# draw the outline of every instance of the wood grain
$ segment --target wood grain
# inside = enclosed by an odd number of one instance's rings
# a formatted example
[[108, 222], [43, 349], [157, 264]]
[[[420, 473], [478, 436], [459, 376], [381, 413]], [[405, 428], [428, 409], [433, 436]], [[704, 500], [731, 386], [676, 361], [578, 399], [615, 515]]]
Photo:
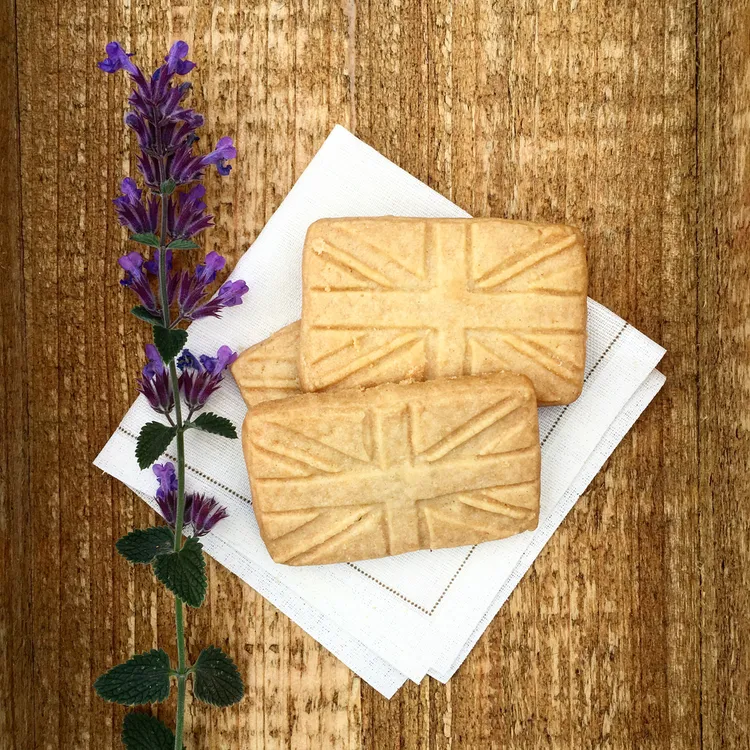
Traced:
[[[189, 747], [465, 750], [508, 747], [746, 747], [750, 682], [750, 406], [750, 2], [746, 0], [621, 0], [433, 0], [270, 1], [1, 0], [0, 140], [6, 158], [0, 178], [2, 292], [0, 296], [0, 560], [0, 749], [118, 747], [122, 711], [97, 700], [90, 687], [97, 674], [135, 650], [161, 645], [174, 653], [172, 601], [145, 571], [132, 569], [114, 554], [115, 538], [154, 519], [146, 506], [90, 465], [131, 401], [144, 340], [143, 327], [129, 316], [115, 261], [125, 244], [110, 203], [122, 175], [134, 171], [134, 147], [121, 124], [128, 84], [124, 76], [105, 77], [94, 66], [108, 40], [118, 38], [145, 62], [156, 62], [173, 39], [186, 38], [197, 63], [193, 101], [208, 117], [204, 143], [230, 133], [241, 152], [230, 179], [207, 181], [217, 224], [206, 243], [236, 261], [268, 219], [337, 121], [475, 215], [562, 221], [580, 225], [588, 241], [592, 295], [667, 347], [667, 386], [609, 461], [450, 683], [408, 684], [388, 703], [261, 597], [212, 561], [208, 605], [189, 616], [190, 653], [211, 642], [227, 647], [239, 663], [249, 691], [242, 705], [224, 712], [189, 706]], [[175, 707], [168, 701], [157, 713], [171, 722]]]

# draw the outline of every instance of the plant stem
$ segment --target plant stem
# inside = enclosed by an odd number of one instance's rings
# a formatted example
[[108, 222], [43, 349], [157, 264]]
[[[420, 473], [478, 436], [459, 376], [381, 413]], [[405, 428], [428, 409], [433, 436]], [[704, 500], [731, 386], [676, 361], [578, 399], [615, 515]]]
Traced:
[[187, 675], [183, 674], [178, 676], [178, 685], [177, 708], [175, 731], [175, 750], [182, 750], [183, 746], [182, 741], [186, 687]]
[[[170, 379], [175, 405], [175, 416], [174, 423], [177, 429], [177, 504], [174, 539], [174, 551], [177, 552], [181, 549], [185, 502], [185, 485], [184, 426], [180, 399], [177, 369], [174, 358], [169, 364]], [[175, 596], [175, 616], [178, 658], [178, 688], [175, 733], [175, 750], [182, 750], [183, 746], [182, 740], [185, 704], [187, 672], [183, 601]], [[167, 254], [166, 244], [168, 215], [165, 203], [168, 197], [160, 193], [161, 224], [158, 266], [160, 303], [162, 307], [164, 328], [170, 329], [170, 310], [168, 293]], [[162, 159], [162, 180], [164, 172]]]

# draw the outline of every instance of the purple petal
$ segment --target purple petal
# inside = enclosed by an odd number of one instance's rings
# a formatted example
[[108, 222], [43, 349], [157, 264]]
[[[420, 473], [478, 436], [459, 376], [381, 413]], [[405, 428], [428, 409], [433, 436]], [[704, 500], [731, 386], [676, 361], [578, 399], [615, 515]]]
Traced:
[[218, 272], [224, 268], [226, 260], [216, 252], [211, 252], [206, 256], [204, 264], [199, 264], [196, 268], [195, 276], [202, 284], [207, 285], [214, 281]]
[[176, 363], [178, 368], [182, 370], [189, 368], [200, 370], [201, 368], [199, 361], [188, 349], [184, 349], [181, 354]]
[[145, 352], [149, 362], [143, 367], [143, 377], [148, 379], [153, 377], [157, 374], [165, 371], [165, 366], [154, 344], [147, 344], [145, 347]]
[[124, 270], [134, 274], [139, 273], [144, 260], [140, 253], [136, 251], [134, 251], [118, 258], [118, 263]]
[[[144, 262], [144, 267], [146, 271], [154, 276], [158, 276], [158, 250], [154, 249], [150, 258], [148, 261]], [[172, 250], [166, 250], [166, 267], [168, 272], [172, 270]]]
[[97, 63], [98, 67], [103, 71], [107, 73], [113, 73], [123, 69], [134, 76], [140, 73], [138, 69], [129, 59], [132, 55], [125, 52], [119, 43], [112, 41], [106, 45], [107, 58]]
[[177, 490], [177, 478], [174, 464], [170, 462], [166, 462], [163, 464], [154, 464], [152, 470], [159, 482], [159, 490], [164, 492], [175, 491]]
[[229, 307], [238, 305], [242, 303], [242, 298], [249, 290], [245, 280], [238, 280], [236, 281], [227, 281], [221, 288], [217, 296], [225, 307]]
[[233, 144], [231, 137], [225, 136], [220, 138], [215, 149], [210, 153], [201, 158], [200, 162], [201, 166], [206, 166], [210, 164], [215, 164], [220, 175], [226, 176], [231, 171], [231, 167], [225, 163], [226, 160], [236, 158], [237, 152]]
[[188, 44], [183, 41], [177, 41], [171, 47], [168, 54], [165, 58], [167, 65], [167, 69], [170, 74], [175, 73], [179, 75], [184, 75], [195, 67], [195, 63], [184, 59], [187, 55], [189, 50]]
[[121, 183], [121, 193], [132, 201], [140, 201], [141, 199], [142, 191], [137, 186], [136, 182], [130, 177], [125, 177]]
[[211, 531], [220, 520], [228, 517], [228, 513], [224, 507], [219, 505], [215, 499], [198, 493], [191, 493], [189, 496], [191, 503], [191, 511], [190, 520], [195, 536], [203, 536]]
[[238, 355], [229, 346], [223, 345], [217, 352], [216, 357], [211, 357], [207, 355], [201, 355], [200, 360], [205, 370], [211, 374], [218, 375], [231, 364], [236, 360]]

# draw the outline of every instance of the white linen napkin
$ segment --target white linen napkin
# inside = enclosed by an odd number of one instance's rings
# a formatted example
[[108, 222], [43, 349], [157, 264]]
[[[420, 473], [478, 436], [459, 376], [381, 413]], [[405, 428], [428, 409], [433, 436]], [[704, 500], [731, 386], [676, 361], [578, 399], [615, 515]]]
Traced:
[[[665, 351], [606, 308], [590, 300], [585, 387], [581, 396], [572, 406], [540, 408], [540, 434], [542, 442], [542, 493], [539, 529], [503, 540], [467, 548], [418, 552], [362, 563], [297, 568], [274, 564], [262, 543], [253, 513], [249, 485], [239, 442], [191, 430], [186, 436], [189, 487], [215, 495], [231, 513], [205, 540], [206, 551], [255, 588], [383, 694], [390, 698], [407, 677], [419, 682], [427, 672], [444, 681], [452, 675], [549, 538], [622, 437], [663, 384], [663, 376], [653, 370]], [[226, 311], [220, 320], [206, 319], [190, 325], [188, 345], [194, 353], [214, 353], [222, 343], [241, 351], [299, 317], [301, 309], [301, 254], [306, 227], [320, 217], [382, 215], [463, 217], [469, 215], [337, 125], [231, 276], [244, 279], [251, 289], [243, 305]], [[155, 479], [150, 471], [139, 471], [134, 455], [135, 439], [142, 425], [155, 417], [142, 397], [138, 398], [94, 463], [123, 482], [154, 506]], [[231, 377], [211, 401], [210, 409], [231, 419], [240, 428], [246, 409]]]

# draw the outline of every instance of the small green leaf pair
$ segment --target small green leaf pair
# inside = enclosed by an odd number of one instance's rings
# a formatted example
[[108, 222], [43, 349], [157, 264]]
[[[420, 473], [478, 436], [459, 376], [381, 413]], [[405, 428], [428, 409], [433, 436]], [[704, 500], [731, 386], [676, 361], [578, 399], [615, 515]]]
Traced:
[[[161, 247], [161, 239], [153, 233], [141, 233], [133, 234], [130, 239], [141, 244], [158, 249]], [[166, 246], [166, 249], [175, 250], [186, 250], [197, 249], [201, 246], [189, 239], [175, 239]]]
[[[179, 675], [171, 668], [168, 654], [162, 649], [154, 650], [132, 656], [129, 660], [108, 670], [96, 680], [94, 687], [98, 695], [105, 700], [127, 706], [132, 706], [163, 701], [169, 696], [171, 677]], [[244, 694], [244, 686], [238, 670], [232, 659], [218, 647], [210, 646], [203, 650], [189, 672], [193, 674], [193, 687], [195, 696], [203, 702], [220, 707], [228, 706], [240, 701]], [[141, 729], [143, 725], [142, 720], [137, 720]]]
[[[167, 449], [171, 442], [177, 434], [177, 426], [167, 425], [153, 420], [142, 427], [138, 437], [136, 448], [136, 457], [140, 468], [145, 469], [152, 465]], [[197, 428], [203, 431], [233, 439], [237, 438], [236, 429], [230, 420], [211, 412], [206, 412], [201, 414], [191, 422], [185, 424], [185, 429]]]
[[179, 551], [174, 551], [174, 533], [169, 527], [160, 526], [135, 530], [122, 537], [116, 544], [117, 551], [130, 562], [134, 564], [152, 564], [156, 578], [173, 593], [188, 605], [195, 608], [202, 604], [207, 590], [206, 566], [200, 541], [194, 537], [189, 537]]

